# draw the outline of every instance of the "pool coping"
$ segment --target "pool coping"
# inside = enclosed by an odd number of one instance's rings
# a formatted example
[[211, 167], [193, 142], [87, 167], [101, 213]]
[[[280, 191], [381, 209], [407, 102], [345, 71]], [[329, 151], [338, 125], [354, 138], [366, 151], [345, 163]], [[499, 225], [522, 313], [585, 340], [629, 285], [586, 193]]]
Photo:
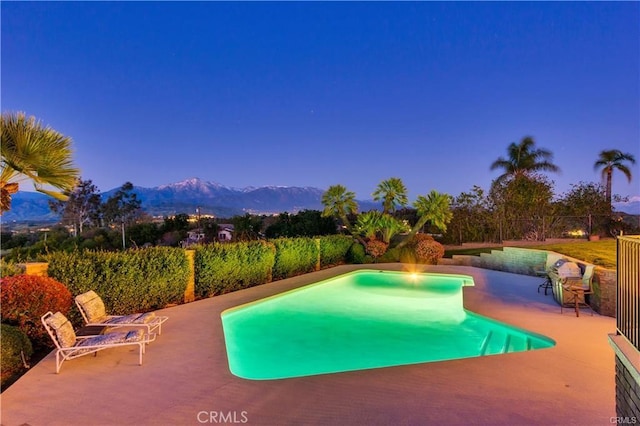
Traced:
[[421, 266], [421, 271], [473, 275], [476, 286], [463, 288], [465, 309], [550, 337], [557, 342], [552, 348], [483, 357], [278, 380], [254, 381], [236, 378], [228, 369], [220, 316], [223, 310], [357, 269], [407, 270], [411, 266], [400, 264], [375, 264], [371, 265], [344, 265], [158, 311], [170, 318], [163, 328], [163, 334], [149, 346], [142, 367], [137, 365], [137, 357], [127, 349], [116, 349], [66, 362], [59, 375], [55, 375], [55, 356], [50, 354], [0, 396], [2, 425], [111, 424], [128, 425], [230, 423], [267, 424], [421, 424], [430, 423], [465, 424], [608, 424], [615, 415], [615, 356], [606, 337], [615, 330], [615, 319], [586, 313], [577, 318], [571, 310], [562, 314], [551, 296], [537, 293], [538, 278], [463, 266]]

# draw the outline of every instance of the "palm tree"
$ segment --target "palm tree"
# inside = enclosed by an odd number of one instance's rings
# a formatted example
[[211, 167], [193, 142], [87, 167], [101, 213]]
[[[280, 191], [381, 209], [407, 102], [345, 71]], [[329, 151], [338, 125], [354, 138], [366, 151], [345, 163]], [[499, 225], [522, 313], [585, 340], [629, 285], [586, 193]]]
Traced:
[[360, 234], [361, 235], [368, 239], [376, 239], [376, 235], [381, 229], [381, 223], [384, 214], [380, 212], [375, 210], [370, 211], [365, 213], [361, 213], [358, 217], [353, 229], [354, 233]]
[[443, 232], [446, 232], [447, 225], [451, 220], [453, 216], [450, 207], [451, 198], [448, 194], [442, 193], [433, 190], [426, 196], [418, 196], [416, 200], [412, 205], [416, 208], [419, 219], [407, 236], [397, 247], [405, 246], [423, 226], [428, 222]]
[[[0, 173], [0, 213], [7, 211], [11, 206], [11, 195], [19, 190], [19, 180], [31, 180], [36, 190], [60, 200], [67, 199], [65, 193], [73, 190], [77, 182], [79, 170], [74, 167], [72, 163], [71, 139], [64, 136], [50, 127], [45, 127], [32, 116], [27, 118], [23, 112], [16, 113], [3, 113], [0, 121], [1, 137], [0, 148], [2, 169]], [[49, 185], [62, 190], [60, 192], [44, 189], [43, 185]]]
[[513, 142], [507, 147], [508, 158], [499, 157], [490, 167], [491, 170], [499, 169], [503, 169], [504, 173], [495, 180], [499, 183], [512, 176], [516, 177], [541, 171], [560, 172], [560, 168], [552, 163], [553, 156], [551, 152], [545, 149], [535, 147], [534, 139], [528, 136], [523, 138], [519, 144]]
[[609, 203], [609, 209], [611, 212], [612, 190], [612, 178], [613, 170], [616, 169], [622, 172], [630, 183], [632, 176], [630, 170], [623, 162], [627, 161], [635, 165], [635, 159], [633, 155], [628, 153], [623, 153], [619, 150], [602, 150], [598, 158], [594, 165], [595, 170], [602, 168], [602, 178], [606, 180], [606, 197]]
[[383, 213], [392, 213], [396, 210], [396, 205], [404, 206], [408, 204], [407, 190], [404, 184], [400, 178], [393, 177], [381, 182], [377, 187], [376, 191], [372, 194], [375, 201], [383, 200]]
[[333, 185], [328, 188], [323, 195], [321, 201], [325, 207], [322, 213], [322, 217], [330, 217], [334, 216], [339, 218], [347, 229], [351, 229], [351, 226], [347, 216], [349, 214], [357, 214], [358, 206], [355, 200], [355, 193], [348, 191], [343, 185]]
[[407, 222], [399, 220], [387, 214], [381, 216], [379, 223], [380, 231], [382, 235], [382, 239], [385, 243], [389, 244], [394, 236], [401, 233], [410, 231], [410, 227]]

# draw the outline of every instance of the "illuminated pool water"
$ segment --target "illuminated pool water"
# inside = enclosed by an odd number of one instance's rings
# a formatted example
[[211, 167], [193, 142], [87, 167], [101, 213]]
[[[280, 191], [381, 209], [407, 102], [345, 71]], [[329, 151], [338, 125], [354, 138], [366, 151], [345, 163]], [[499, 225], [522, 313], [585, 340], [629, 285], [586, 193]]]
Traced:
[[463, 308], [462, 286], [473, 285], [473, 278], [465, 275], [435, 274], [412, 274], [404, 272], [360, 270], [224, 311], [221, 315], [230, 370], [236, 376], [253, 380], [277, 379], [473, 357], [546, 348], [555, 344], [550, 338], [475, 314]]

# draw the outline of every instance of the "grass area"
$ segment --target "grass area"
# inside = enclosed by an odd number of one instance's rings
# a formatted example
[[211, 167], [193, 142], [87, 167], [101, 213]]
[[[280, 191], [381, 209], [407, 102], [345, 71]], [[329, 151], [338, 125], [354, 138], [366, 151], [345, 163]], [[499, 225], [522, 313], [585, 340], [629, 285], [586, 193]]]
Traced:
[[549, 250], [591, 263], [602, 267], [616, 269], [616, 241], [612, 239], [597, 241], [589, 241], [555, 244], [544, 244], [533, 246], [526, 246], [526, 248]]
[[[616, 269], [616, 241], [612, 239], [593, 241], [594, 242], [586, 241], [552, 244], [524, 245], [521, 248], [539, 249], [552, 251], [596, 265], [612, 269]], [[478, 256], [482, 253], [491, 253], [492, 250], [501, 250], [503, 247], [483, 247], [481, 248], [459, 249], [447, 250], [444, 257], [449, 258], [455, 255], [474, 255]]]

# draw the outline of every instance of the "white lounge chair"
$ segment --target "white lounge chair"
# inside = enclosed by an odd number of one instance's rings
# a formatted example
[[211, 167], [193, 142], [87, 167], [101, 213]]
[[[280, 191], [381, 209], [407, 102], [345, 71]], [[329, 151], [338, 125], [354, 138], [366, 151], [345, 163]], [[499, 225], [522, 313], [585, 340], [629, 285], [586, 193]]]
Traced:
[[154, 312], [140, 314], [140, 313], [119, 316], [106, 314], [105, 306], [101, 298], [92, 290], [91, 290], [75, 297], [75, 302], [87, 326], [107, 326], [116, 328], [119, 327], [145, 327], [148, 335], [157, 331], [160, 336], [162, 324], [169, 318], [165, 316], [156, 316]]
[[124, 346], [138, 345], [139, 351], [139, 365], [142, 365], [145, 349], [145, 345], [149, 343], [155, 339], [155, 334], [149, 335], [144, 333], [144, 330], [140, 329], [126, 332], [116, 332], [93, 336], [82, 337], [77, 337], [72, 325], [66, 317], [60, 312], [53, 313], [49, 311], [41, 317], [41, 321], [52, 339], [56, 347], [56, 373], [59, 373], [61, 366], [64, 361], [90, 354], [106, 349]]

